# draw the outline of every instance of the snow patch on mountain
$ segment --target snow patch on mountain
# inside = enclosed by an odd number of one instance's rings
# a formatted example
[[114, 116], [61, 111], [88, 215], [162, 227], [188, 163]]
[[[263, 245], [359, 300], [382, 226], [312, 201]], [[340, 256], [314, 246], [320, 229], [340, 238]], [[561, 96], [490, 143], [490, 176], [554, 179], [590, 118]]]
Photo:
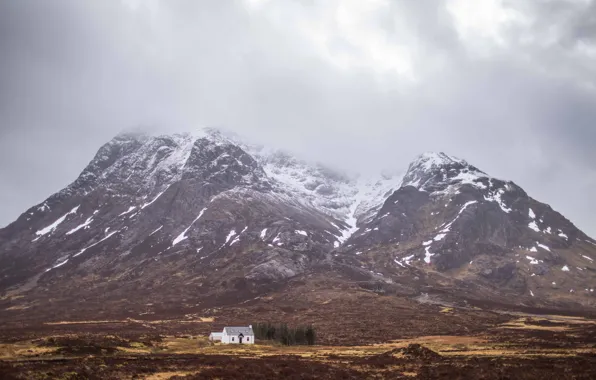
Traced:
[[66, 231], [66, 235], [70, 235], [84, 228], [88, 228], [88, 227], [91, 223], [93, 220], [93, 216], [90, 216], [85, 222], [78, 226], [74, 228], [67, 232]]
[[52, 267], [47, 269], [45, 272], [47, 272], [51, 270], [62, 266], [68, 262], [69, 260], [68, 258], [61, 261], [60, 261]]
[[435, 254], [430, 252], [430, 246], [426, 246], [428, 247], [425, 247], [425, 254], [424, 261], [428, 264], [430, 264], [432, 256], [436, 255]]
[[167, 185], [165, 189], [156, 195], [151, 201], [146, 203], [141, 206], [141, 209], [144, 209], [152, 204], [164, 194], [167, 189], [168, 189], [170, 185]]
[[157, 228], [157, 229], [152, 232], [151, 232], [149, 236], [151, 236], [158, 232], [159, 231], [163, 228], [163, 225]]
[[454, 219], [444, 227], [441, 231], [441, 233], [445, 233], [449, 232], [451, 227], [455, 222], [468, 207], [472, 205], [477, 203], [477, 201], [469, 201], [464, 204]]
[[234, 245], [235, 243], [239, 242], [240, 238], [240, 235], [239, 235], [235, 236], [235, 237], [230, 244], [230, 246]]
[[493, 202], [496, 202], [502, 210], [506, 213], [511, 213], [512, 209], [507, 207], [502, 199], [502, 195], [506, 192], [505, 191], [504, 189], [499, 189], [495, 191], [488, 194], [490, 195], [484, 197], [485, 200]]
[[[47, 202], [44, 202], [43, 204], [37, 207], [37, 210], [43, 212], [47, 210], [50, 210], [50, 208], [47, 204]], [[31, 214], [33, 214], [32, 212]]]
[[550, 252], [551, 251], [550, 247], [547, 246], [538, 242], [536, 243], [538, 247], [542, 248]]
[[80, 206], [80, 204], [72, 209], [67, 213], [48, 226], [37, 231], [36, 232], [35, 234], [38, 235], [38, 238], [32, 241], [36, 241], [40, 237], [52, 232], [65, 220], [68, 216], [76, 213]]
[[535, 221], [531, 221], [528, 225], [529, 228], [537, 232], [541, 232], [540, 228], [538, 226]]
[[465, 171], [461, 171], [454, 177], [450, 180], [457, 182], [461, 185], [465, 184], [469, 184], [481, 189], [485, 189], [488, 187], [482, 183], [477, 180], [488, 176], [484, 173], [479, 171], [466, 169]]
[[229, 233], [226, 238], [226, 240], [224, 244], [227, 244], [232, 238], [233, 237], [237, 234], [236, 233], [234, 229], [232, 229]]
[[345, 221], [348, 226], [349, 227], [341, 230], [342, 235], [338, 239], [339, 242], [343, 244], [346, 240], [350, 238], [358, 229], [357, 225], [358, 221], [356, 215], [356, 211], [362, 199], [363, 195], [362, 193], [357, 193], [357, 198], [353, 202], [350, 208], [350, 210], [346, 221]]
[[199, 220], [207, 209], [208, 208], [203, 208], [200, 212], [199, 214], [190, 224], [184, 231], [173, 240], [172, 245], [173, 247], [182, 241], [187, 239], [186, 233], [187, 233], [190, 228], [192, 227], [195, 222]]
[[275, 236], [275, 237], [272, 242], [274, 244], [281, 245], [282, 243], [280, 242], [279, 233]]
[[122, 216], [128, 214], [137, 208], [135, 207], [137, 206], [130, 206], [128, 210], [125, 211], [118, 215], [118, 216]]
[[118, 230], [112, 232], [102, 239], [97, 242], [92, 244], [89, 246], [84, 248], [72, 257], [76, 257], [80, 255], [86, 251], [87, 250], [101, 243], [120, 231]]

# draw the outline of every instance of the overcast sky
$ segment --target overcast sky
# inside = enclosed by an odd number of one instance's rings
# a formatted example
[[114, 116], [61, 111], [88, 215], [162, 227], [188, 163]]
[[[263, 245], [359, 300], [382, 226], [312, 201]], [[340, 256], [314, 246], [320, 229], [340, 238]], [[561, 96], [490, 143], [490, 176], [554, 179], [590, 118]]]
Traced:
[[236, 1], [118, 0], [105, 1], [49, 0], [0, 0], [0, 226], [10, 222], [26, 209], [72, 182], [100, 147], [121, 130], [140, 125], [158, 126], [166, 131], [218, 125], [345, 170], [364, 172], [385, 168], [401, 168], [423, 151], [441, 151], [464, 158], [495, 177], [513, 180], [535, 198], [550, 204], [590, 235], [596, 234], [596, 0], [402, 0], [240, 0]]

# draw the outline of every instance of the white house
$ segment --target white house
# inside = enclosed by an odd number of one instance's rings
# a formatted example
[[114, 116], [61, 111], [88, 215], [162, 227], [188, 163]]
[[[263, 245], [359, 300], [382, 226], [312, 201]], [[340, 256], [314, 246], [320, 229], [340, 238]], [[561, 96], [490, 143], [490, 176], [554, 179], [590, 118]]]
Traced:
[[223, 332], [212, 332], [209, 336], [209, 340], [212, 341], [222, 341]]
[[247, 327], [224, 327], [223, 332], [212, 332], [209, 337], [209, 340], [214, 341], [221, 341], [222, 343], [233, 344], [254, 344], [255, 342], [254, 334], [251, 324]]

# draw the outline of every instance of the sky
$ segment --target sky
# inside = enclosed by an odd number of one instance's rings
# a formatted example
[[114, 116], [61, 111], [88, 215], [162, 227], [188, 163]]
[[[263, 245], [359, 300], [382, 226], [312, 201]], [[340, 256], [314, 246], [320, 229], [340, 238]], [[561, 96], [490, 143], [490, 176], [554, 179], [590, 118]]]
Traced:
[[345, 171], [363, 173], [403, 167], [421, 152], [440, 151], [465, 159], [493, 176], [516, 182], [535, 198], [549, 204], [590, 235], [596, 237], [596, 79], [596, 0], [322, 0], [237, 0], [233, 1], [133, 0], [85, 1], [71, 0], [0, 0], [0, 225], [6, 225], [27, 209], [73, 181], [101, 146], [120, 131], [140, 126], [170, 132], [207, 126], [224, 128]]

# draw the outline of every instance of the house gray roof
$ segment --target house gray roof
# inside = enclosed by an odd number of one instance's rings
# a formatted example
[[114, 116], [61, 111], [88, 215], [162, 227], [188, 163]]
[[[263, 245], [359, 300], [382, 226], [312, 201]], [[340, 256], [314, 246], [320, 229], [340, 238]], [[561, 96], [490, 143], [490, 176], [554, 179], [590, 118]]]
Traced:
[[254, 333], [252, 327], [224, 327], [224, 332], [228, 335], [237, 335], [242, 334], [245, 336], [254, 336]]

